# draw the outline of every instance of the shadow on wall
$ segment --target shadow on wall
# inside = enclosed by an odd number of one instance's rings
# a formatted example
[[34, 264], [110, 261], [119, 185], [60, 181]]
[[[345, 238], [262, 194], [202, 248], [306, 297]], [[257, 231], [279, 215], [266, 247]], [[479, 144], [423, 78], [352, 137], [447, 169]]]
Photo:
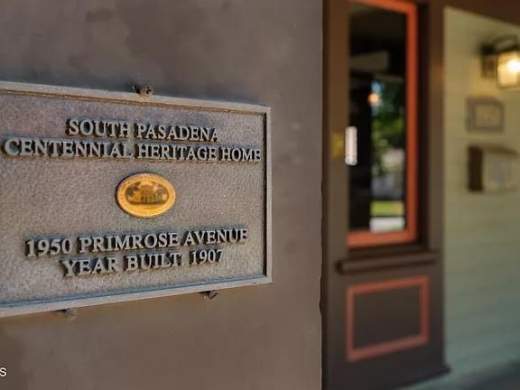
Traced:
[[519, 362], [513, 363], [507, 366], [502, 366], [495, 369], [491, 369], [475, 375], [460, 385], [462, 389], [482, 390], [495, 389], [516, 389], [520, 388], [520, 360]]

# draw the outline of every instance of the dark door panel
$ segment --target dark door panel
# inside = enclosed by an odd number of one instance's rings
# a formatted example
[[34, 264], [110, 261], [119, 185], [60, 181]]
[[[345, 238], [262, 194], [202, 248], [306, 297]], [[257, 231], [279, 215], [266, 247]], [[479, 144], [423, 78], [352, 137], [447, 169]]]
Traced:
[[[413, 382], [446, 371], [443, 361], [442, 290], [443, 281], [441, 256], [440, 223], [430, 223], [428, 216], [441, 211], [441, 203], [437, 202], [438, 188], [430, 190], [427, 183], [436, 177], [429, 163], [424, 142], [430, 137], [428, 124], [421, 117], [420, 107], [425, 106], [428, 98], [427, 83], [420, 82], [421, 90], [409, 77], [410, 66], [420, 61], [417, 47], [410, 51], [410, 45], [419, 40], [418, 32], [406, 17], [408, 10], [416, 17], [418, 9], [413, 3], [396, 0], [365, 0], [347, 1], [327, 0], [325, 5], [324, 156], [324, 254], [322, 296], [323, 329], [324, 389], [386, 389]], [[345, 146], [346, 128], [357, 127], [356, 157], [344, 156], [353, 146]], [[401, 23], [400, 31], [391, 31], [391, 23]], [[416, 66], [412, 69], [416, 75], [428, 76]], [[410, 130], [413, 117], [416, 132], [411, 135]], [[358, 26], [353, 34], [353, 18]], [[389, 11], [396, 11], [399, 15], [388, 15]], [[396, 43], [400, 38], [403, 43], [400, 48]], [[391, 54], [381, 55], [382, 50]], [[377, 39], [378, 32], [383, 38]]]

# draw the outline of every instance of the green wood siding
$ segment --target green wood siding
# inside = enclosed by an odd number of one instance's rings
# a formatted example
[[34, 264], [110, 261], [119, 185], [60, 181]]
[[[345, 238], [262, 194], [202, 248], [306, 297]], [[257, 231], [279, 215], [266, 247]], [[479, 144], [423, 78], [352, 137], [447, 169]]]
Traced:
[[[520, 37], [520, 27], [448, 7], [445, 12], [445, 93], [444, 108], [445, 154], [444, 158], [445, 180], [445, 216], [446, 346], [447, 361], [452, 370], [448, 376], [414, 387], [420, 389], [447, 389], [458, 388], [471, 377], [494, 371], [498, 367], [507, 366], [520, 360], [520, 191], [498, 194], [470, 193], [467, 189], [467, 171], [468, 145], [476, 143], [491, 143], [503, 145], [520, 151], [520, 91], [506, 91], [497, 89], [495, 81], [482, 78], [479, 52], [481, 43], [494, 37], [513, 33]], [[499, 134], [471, 133], [466, 130], [466, 99], [471, 96], [494, 96], [505, 104], [505, 131]], [[520, 178], [520, 162], [515, 162], [514, 173]]]

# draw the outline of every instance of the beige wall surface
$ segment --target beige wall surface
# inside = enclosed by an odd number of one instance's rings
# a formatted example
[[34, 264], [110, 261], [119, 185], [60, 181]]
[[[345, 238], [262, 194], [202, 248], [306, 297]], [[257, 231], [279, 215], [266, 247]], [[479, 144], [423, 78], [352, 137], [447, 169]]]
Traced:
[[[448, 389], [464, 377], [510, 365], [520, 361], [520, 255], [520, 190], [504, 193], [472, 193], [468, 191], [468, 146], [475, 144], [497, 144], [520, 151], [520, 91], [508, 91], [497, 89], [496, 81], [483, 78], [481, 72], [480, 48], [483, 43], [502, 35], [513, 34], [520, 36], [520, 27], [452, 8], [447, 8], [445, 12], [445, 80], [444, 111], [445, 227], [444, 231], [445, 253], [445, 272], [446, 290], [445, 301], [446, 349], [447, 361], [452, 371], [447, 377], [416, 387], [423, 389]], [[481, 133], [469, 132], [466, 127], [467, 115], [466, 102], [468, 97], [489, 96], [501, 100], [505, 107], [505, 127], [502, 133]], [[520, 180], [520, 163], [516, 161], [513, 168], [516, 178]]]
[[119, 389], [232, 390], [316, 390], [321, 386], [321, 322], [319, 306], [320, 296], [321, 251], [322, 3], [316, 0], [258, 1], [228, 0], [103, 0], [42, 2], [37, 0], [8, 0], [2, 2], [0, 17], [0, 76], [2, 80], [128, 91], [137, 83], [148, 83], [161, 95], [245, 102], [266, 105], [272, 108], [273, 220], [273, 284], [222, 291], [216, 299], [210, 301], [197, 294], [80, 309], [74, 321], [53, 313], [23, 316], [0, 320], [0, 366], [8, 369], [7, 378], [0, 377], [0, 389], [77, 390]]

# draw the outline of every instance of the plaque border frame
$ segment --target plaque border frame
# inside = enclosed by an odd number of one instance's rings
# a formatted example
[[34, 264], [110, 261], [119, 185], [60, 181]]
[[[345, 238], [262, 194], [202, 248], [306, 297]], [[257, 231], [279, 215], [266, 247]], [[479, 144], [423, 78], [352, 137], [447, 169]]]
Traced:
[[79, 296], [24, 300], [0, 303], [0, 318], [22, 315], [79, 308], [83, 307], [144, 300], [184, 294], [205, 292], [247, 286], [255, 286], [272, 283], [272, 193], [271, 136], [271, 108], [263, 105], [215, 100], [173, 97], [161, 95], [142, 95], [138, 93], [53, 85], [4, 81], [0, 80], [0, 94], [8, 94], [51, 97], [68, 100], [80, 100], [149, 106], [172, 107], [206, 111], [214, 111], [258, 115], [264, 115], [264, 161], [265, 173], [264, 182], [265, 210], [264, 275], [260, 277], [244, 278], [231, 278], [220, 281], [203, 284], [199, 283], [185, 284], [178, 287], [150, 288], [131, 288], [119, 293], [86, 293]]

